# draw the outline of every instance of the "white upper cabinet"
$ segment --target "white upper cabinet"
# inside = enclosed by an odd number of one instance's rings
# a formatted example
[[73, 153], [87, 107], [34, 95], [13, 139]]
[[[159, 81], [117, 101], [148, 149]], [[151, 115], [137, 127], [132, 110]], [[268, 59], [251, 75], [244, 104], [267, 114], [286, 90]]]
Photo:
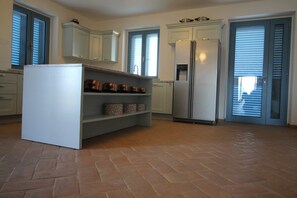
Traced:
[[181, 40], [190, 40], [211, 39], [216, 39], [221, 40], [221, 33], [223, 26], [223, 20], [211, 20], [207, 21], [195, 22], [185, 23], [169, 24], [167, 25], [168, 31], [168, 43], [171, 44], [175, 44], [176, 41]]
[[117, 62], [118, 56], [118, 41], [119, 33], [112, 31], [93, 31], [74, 23], [70, 22], [71, 23], [63, 23], [63, 56], [68, 57], [74, 57], [96, 61], [102, 61]]
[[109, 31], [111, 32], [105, 32], [102, 36], [102, 60], [104, 61], [108, 61], [117, 62], [118, 58], [118, 33], [114, 31]]
[[193, 40], [211, 39], [216, 39], [221, 40], [221, 26], [219, 25], [206, 25], [204, 26], [199, 26], [193, 27]]
[[90, 42], [89, 59], [92, 60], [97, 61], [101, 61], [102, 59], [102, 35], [96, 34], [91, 33], [90, 36]]
[[90, 35], [88, 29], [82, 27], [74, 23], [66, 23], [64, 24], [63, 25], [63, 56], [74, 57], [85, 59], [89, 59], [89, 43]]
[[182, 28], [183, 27], [179, 28], [175, 28], [169, 29], [168, 27], [168, 43], [174, 43], [179, 40], [191, 40], [192, 38], [192, 27], [188, 27]]

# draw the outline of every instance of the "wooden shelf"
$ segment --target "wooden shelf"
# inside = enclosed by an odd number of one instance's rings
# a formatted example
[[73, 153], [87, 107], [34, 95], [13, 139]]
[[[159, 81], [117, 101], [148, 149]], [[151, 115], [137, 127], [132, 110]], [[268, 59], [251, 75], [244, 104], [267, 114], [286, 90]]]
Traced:
[[82, 122], [83, 124], [86, 123], [101, 121], [114, 119], [126, 117], [139, 115], [143, 114], [150, 113], [150, 111], [139, 111], [141, 112], [129, 113], [128, 113], [120, 115], [113, 116], [107, 115], [100, 115], [90, 116], [86, 116], [84, 117]]
[[151, 94], [145, 93], [146, 94], [140, 93], [115, 93], [99, 92], [100, 93], [96, 92], [84, 92], [84, 95], [87, 96], [151, 96]]

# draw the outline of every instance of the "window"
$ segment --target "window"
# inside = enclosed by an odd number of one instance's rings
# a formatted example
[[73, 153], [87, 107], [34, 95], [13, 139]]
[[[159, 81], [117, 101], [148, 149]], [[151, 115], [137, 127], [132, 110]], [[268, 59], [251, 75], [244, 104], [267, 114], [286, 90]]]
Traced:
[[12, 68], [17, 69], [22, 69], [24, 65], [29, 64], [44, 64], [48, 63], [49, 55], [48, 50], [49, 52], [49, 18], [36, 13], [16, 5], [14, 5], [12, 27], [12, 56], [11, 58]]
[[147, 30], [145, 31], [129, 32], [128, 39], [128, 72], [139, 75], [157, 77], [158, 75], [159, 41], [159, 30]]

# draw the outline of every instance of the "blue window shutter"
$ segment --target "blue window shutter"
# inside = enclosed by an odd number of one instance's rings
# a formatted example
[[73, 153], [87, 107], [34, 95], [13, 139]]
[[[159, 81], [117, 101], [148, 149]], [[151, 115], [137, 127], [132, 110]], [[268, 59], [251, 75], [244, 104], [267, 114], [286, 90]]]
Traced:
[[13, 13], [13, 18], [12, 37], [12, 58], [11, 56], [12, 65], [19, 67], [23, 66], [25, 64], [26, 50], [26, 21], [27, 17], [25, 14], [15, 11]]

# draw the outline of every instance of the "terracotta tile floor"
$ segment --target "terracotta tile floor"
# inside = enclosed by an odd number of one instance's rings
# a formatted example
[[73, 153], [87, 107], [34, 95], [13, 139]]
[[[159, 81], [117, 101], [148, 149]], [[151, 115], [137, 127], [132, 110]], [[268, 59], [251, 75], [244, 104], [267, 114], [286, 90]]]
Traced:
[[0, 197], [65, 197], [74, 198], [79, 197], [126, 198], [130, 197], [145, 198], [162, 197], [166, 198], [175, 197], [193, 198], [220, 197], [226, 198], [231, 197], [297, 197], [297, 130], [292, 128], [223, 123], [213, 126], [173, 122], [169, 121], [153, 120], [153, 126], [149, 128], [135, 127], [83, 141], [83, 150], [75, 150], [21, 140], [21, 123], [0, 124]]

